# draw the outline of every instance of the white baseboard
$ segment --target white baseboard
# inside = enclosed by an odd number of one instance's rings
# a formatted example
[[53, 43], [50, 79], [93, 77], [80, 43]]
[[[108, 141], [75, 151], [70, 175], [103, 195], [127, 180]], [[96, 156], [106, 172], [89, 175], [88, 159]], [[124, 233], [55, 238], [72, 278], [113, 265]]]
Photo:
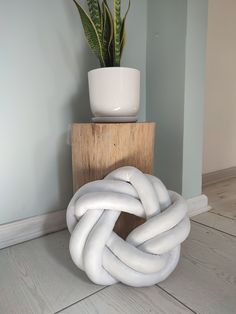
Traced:
[[206, 195], [203, 194], [201, 195], [187, 200], [188, 206], [188, 216], [191, 217], [195, 216], [202, 213], [206, 212], [210, 210], [210, 206], [208, 206], [208, 199]]
[[229, 168], [216, 171], [209, 173], [203, 174], [202, 178], [203, 186], [207, 186], [211, 184], [218, 183], [218, 182], [230, 179], [236, 177], [236, 167], [233, 167]]
[[[29, 218], [14, 222], [6, 224], [0, 225], [0, 249], [13, 245], [36, 238], [50, 233], [62, 230], [66, 228], [66, 210], [62, 210], [51, 213]], [[189, 217], [191, 217], [201, 213], [209, 210], [207, 197], [204, 195], [202, 195], [188, 200], [187, 201], [189, 208]]]
[[0, 249], [26, 241], [42, 236], [47, 234], [65, 229], [66, 225], [66, 210], [63, 210], [50, 213], [21, 220], [10, 223], [0, 225]]

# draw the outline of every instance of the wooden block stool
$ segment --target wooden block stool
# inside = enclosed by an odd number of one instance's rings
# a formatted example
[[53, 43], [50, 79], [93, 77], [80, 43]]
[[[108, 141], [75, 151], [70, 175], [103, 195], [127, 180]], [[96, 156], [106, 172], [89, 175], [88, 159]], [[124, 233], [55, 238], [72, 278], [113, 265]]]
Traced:
[[[155, 123], [79, 123], [72, 126], [72, 155], [73, 177], [73, 187], [75, 192], [83, 185], [91, 181], [102, 179], [111, 171], [123, 166], [135, 166], [143, 172], [151, 174], [153, 167], [154, 141], [155, 137]], [[143, 223], [145, 220], [130, 214], [122, 213], [117, 222], [114, 229], [117, 234], [124, 238], [137, 226]]]

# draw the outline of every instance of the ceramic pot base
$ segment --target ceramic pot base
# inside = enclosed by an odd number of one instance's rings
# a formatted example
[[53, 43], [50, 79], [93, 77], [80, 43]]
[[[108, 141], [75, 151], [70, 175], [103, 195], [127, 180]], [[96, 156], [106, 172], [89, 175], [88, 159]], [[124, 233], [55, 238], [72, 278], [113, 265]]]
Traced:
[[137, 116], [130, 116], [126, 117], [94, 117], [92, 118], [92, 122], [99, 123], [99, 122], [102, 123], [122, 123], [133, 122], [137, 122], [138, 118]]

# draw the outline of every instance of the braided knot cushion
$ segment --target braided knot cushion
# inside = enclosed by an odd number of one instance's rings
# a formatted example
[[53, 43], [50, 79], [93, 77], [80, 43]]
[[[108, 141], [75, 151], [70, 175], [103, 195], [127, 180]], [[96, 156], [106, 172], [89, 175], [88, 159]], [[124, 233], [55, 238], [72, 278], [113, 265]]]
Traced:
[[[180, 254], [180, 245], [188, 236], [190, 229], [190, 222], [187, 216], [187, 206], [185, 200], [175, 192], [168, 191], [160, 180], [153, 176], [145, 174], [133, 167], [122, 167], [112, 172], [102, 180], [92, 182], [85, 185], [75, 193], [67, 209], [67, 225], [71, 234], [70, 243], [70, 253], [74, 263], [81, 269], [85, 271], [88, 277], [96, 284], [109, 285], [119, 282], [136, 287], [153, 285], [167, 278], [175, 268], [179, 260]], [[132, 231], [124, 241], [113, 230], [115, 224], [122, 211], [146, 218], [146, 222]]]

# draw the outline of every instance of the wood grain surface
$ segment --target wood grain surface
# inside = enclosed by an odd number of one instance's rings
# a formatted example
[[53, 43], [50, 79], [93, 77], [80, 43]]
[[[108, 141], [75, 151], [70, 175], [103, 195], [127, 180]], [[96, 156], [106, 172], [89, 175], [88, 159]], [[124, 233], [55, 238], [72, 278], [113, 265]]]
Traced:
[[211, 185], [204, 187], [203, 192], [207, 195], [209, 200], [209, 204], [212, 208], [211, 212], [215, 213], [216, 214], [236, 220], [236, 179], [235, 177], [227, 180], [221, 181]]
[[100, 290], [102, 286], [95, 285], [88, 280], [85, 274], [74, 265], [70, 257], [69, 250], [69, 235], [68, 231], [62, 231], [40, 238], [13, 246], [0, 250], [0, 314], [52, 314], [63, 308]]
[[[100, 123], [86, 123], [84, 124], [74, 124], [72, 127], [72, 154], [73, 176], [73, 182], [74, 192], [80, 187], [86, 183], [95, 180], [102, 179], [111, 171], [122, 166], [134, 166], [146, 173], [152, 173], [153, 165], [154, 144], [155, 134], [155, 123], [114, 123], [110, 124]], [[137, 226], [144, 222], [144, 220], [129, 214], [122, 213], [116, 223], [115, 230], [118, 234], [124, 238]]]
[[220, 231], [227, 233], [236, 237], [236, 219], [231, 219], [233, 218], [226, 217], [220, 214], [217, 214], [213, 212], [209, 212], [190, 218], [194, 221], [213, 228]]
[[228, 180], [220, 180], [212, 184], [208, 185], [203, 188], [203, 193], [208, 196], [209, 204], [211, 208], [211, 211], [202, 215], [192, 217], [192, 220], [211, 227], [229, 234], [236, 236], [236, 178], [231, 176]]
[[189, 307], [194, 313], [205, 314], [234, 314], [236, 306], [236, 273], [235, 269], [236, 253], [236, 238], [197, 223], [192, 223], [192, 229], [189, 237], [182, 246], [182, 252], [180, 262], [173, 274], [160, 285], [164, 291], [154, 287], [139, 289], [129, 288], [123, 285], [118, 285], [104, 288], [90, 283], [85, 274], [75, 267], [70, 259], [68, 247], [69, 236], [67, 231], [58, 232], [41, 238], [20, 244], [0, 251], [0, 313], [8, 314], [31, 314], [43, 313], [47, 314], [59, 312], [71, 314], [76, 313], [187, 313]]
[[147, 313], [178, 314], [187, 314], [194, 313], [158, 287], [155, 286], [147, 288], [132, 288], [119, 284], [102, 290], [90, 297], [60, 312], [62, 314], [76, 314], [80, 313], [87, 314], [143, 314]]
[[180, 261], [175, 271], [167, 280], [159, 284], [162, 288], [197, 313], [208, 314], [234, 314], [236, 307], [236, 270], [235, 266], [236, 258], [236, 238], [200, 224], [192, 222], [191, 227], [191, 232], [188, 238], [182, 245], [182, 249]]

